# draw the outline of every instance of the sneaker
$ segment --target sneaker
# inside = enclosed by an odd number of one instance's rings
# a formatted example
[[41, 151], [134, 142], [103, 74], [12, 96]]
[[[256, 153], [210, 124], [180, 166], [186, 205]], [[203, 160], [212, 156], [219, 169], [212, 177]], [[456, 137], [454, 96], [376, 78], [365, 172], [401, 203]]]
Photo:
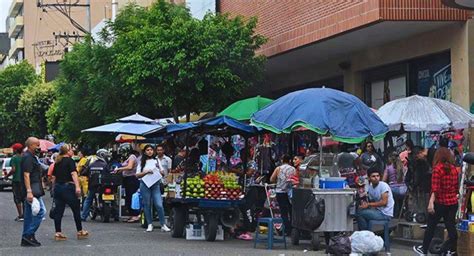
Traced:
[[37, 239], [34, 239], [34, 241], [32, 236], [25, 236], [27, 237], [22, 237], [21, 244], [21, 246], [26, 247], [38, 247], [42, 245], [40, 243], [35, 240]]
[[163, 224], [161, 228], [162, 231], [166, 232], [170, 232], [171, 230], [169, 227], [168, 228], [166, 224]]
[[151, 224], [149, 224], [146, 230], [146, 232], [152, 232], [153, 230], [153, 225]]
[[450, 251], [448, 250], [445, 255], [448, 256], [453, 256], [457, 255], [456, 252], [457, 251]]
[[33, 242], [37, 244], [39, 246], [41, 246], [41, 243], [40, 242], [36, 240], [35, 236], [33, 234], [32, 238]]
[[424, 252], [423, 247], [422, 245], [417, 245], [419, 246], [414, 245], [416, 246], [413, 246], [413, 249], [415, 253], [420, 256], [427, 255], [427, 254], [428, 253]]
[[15, 218], [16, 223], [17, 222], [20, 222], [24, 221], [24, 218], [21, 216], [19, 216]]

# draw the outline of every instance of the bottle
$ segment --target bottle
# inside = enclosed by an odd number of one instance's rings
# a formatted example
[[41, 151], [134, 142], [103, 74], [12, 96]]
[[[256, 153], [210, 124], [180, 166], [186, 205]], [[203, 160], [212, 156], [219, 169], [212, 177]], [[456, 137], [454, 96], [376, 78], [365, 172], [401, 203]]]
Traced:
[[319, 189], [320, 186], [319, 181], [319, 175], [315, 175], [313, 178], [313, 188]]

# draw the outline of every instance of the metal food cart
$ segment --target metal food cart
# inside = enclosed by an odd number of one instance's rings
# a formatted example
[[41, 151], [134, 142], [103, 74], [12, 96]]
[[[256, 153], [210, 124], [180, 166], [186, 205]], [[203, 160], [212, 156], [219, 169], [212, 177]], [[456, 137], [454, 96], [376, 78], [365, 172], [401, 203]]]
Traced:
[[[353, 231], [353, 216], [355, 212], [355, 197], [356, 191], [353, 189], [317, 189], [297, 188], [293, 190], [292, 209], [292, 229], [291, 238], [292, 244], [297, 245], [302, 237], [307, 237], [310, 239], [313, 250], [319, 250], [321, 241], [320, 235], [325, 232], [348, 232]], [[297, 221], [303, 217], [305, 204], [310, 200], [311, 197], [321, 198], [325, 200], [325, 212], [324, 219], [320, 227], [313, 231], [302, 225]]]

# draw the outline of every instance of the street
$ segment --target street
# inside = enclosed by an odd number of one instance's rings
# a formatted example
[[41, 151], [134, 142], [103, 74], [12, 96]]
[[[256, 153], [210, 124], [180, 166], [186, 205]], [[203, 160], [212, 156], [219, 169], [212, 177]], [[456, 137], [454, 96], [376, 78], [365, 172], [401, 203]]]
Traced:
[[[259, 245], [258, 249], [253, 249], [253, 241], [243, 241], [235, 239], [214, 242], [196, 241], [188, 241], [184, 239], [171, 238], [170, 234], [161, 232], [157, 227], [152, 233], [147, 233], [137, 224], [117, 223], [119, 222], [105, 223], [90, 221], [84, 223], [84, 227], [91, 233], [90, 239], [78, 241], [75, 237], [75, 229], [71, 211], [67, 208], [63, 221], [63, 231], [68, 237], [68, 241], [58, 242], [53, 241], [54, 229], [54, 222], [47, 217], [36, 234], [37, 239], [42, 243], [42, 247], [34, 248], [20, 247], [20, 240], [23, 223], [14, 221], [16, 214], [12, 199], [11, 191], [0, 192], [0, 227], [2, 234], [0, 241], [0, 255], [132, 255], [260, 255], [325, 255], [322, 251], [316, 252], [304, 250], [309, 247], [309, 241], [302, 241], [299, 246], [292, 246], [287, 239], [288, 250], [280, 249], [266, 250], [263, 244]], [[411, 255], [411, 247], [392, 243], [392, 255]], [[52, 202], [46, 195], [45, 202], [48, 210]]]

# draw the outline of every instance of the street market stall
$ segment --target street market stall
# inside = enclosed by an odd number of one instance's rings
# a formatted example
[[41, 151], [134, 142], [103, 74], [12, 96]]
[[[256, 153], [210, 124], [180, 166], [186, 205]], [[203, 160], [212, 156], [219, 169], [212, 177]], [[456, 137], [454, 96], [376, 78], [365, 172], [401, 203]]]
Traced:
[[[326, 88], [313, 88], [290, 93], [278, 99], [252, 115], [251, 123], [258, 127], [277, 133], [291, 133], [303, 128], [314, 132], [322, 136], [329, 136], [336, 141], [353, 144], [362, 142], [367, 139], [378, 140], [382, 139], [388, 131], [387, 127], [372, 110], [356, 97], [344, 92]], [[345, 179], [338, 177], [329, 177], [323, 182], [319, 182], [322, 177], [323, 154], [321, 145], [319, 167], [312, 178], [313, 188], [299, 188], [293, 190], [292, 207], [292, 243], [296, 245], [304, 231], [312, 232], [311, 238], [314, 249], [319, 249], [319, 232], [342, 231], [353, 231], [352, 216], [347, 212], [350, 208], [354, 212], [355, 189], [345, 189]], [[323, 199], [326, 208], [324, 219], [319, 227], [308, 228], [303, 220], [306, 214], [304, 209], [312, 198]], [[328, 185], [334, 189], [323, 188]], [[333, 176], [340, 176], [337, 174], [329, 174]]]
[[[179, 173], [175, 173], [168, 177], [168, 193], [172, 192], [173, 197], [168, 199], [172, 208], [170, 219], [172, 237], [183, 237], [186, 231], [187, 238], [203, 238], [208, 241], [213, 241], [223, 236], [223, 229], [219, 227], [221, 225], [228, 228], [233, 227], [239, 219], [240, 213], [238, 207], [242, 202], [243, 194], [242, 184], [237, 183], [239, 178], [232, 170], [219, 168], [201, 167], [193, 161], [193, 153], [191, 152], [182, 167], [177, 168], [183, 171]], [[258, 129], [226, 116], [222, 116], [192, 123], [174, 124], [149, 132], [146, 136], [152, 136], [158, 134], [169, 134], [184, 133], [188, 140], [190, 136], [205, 135], [209, 139], [209, 135], [221, 137], [227, 137], [238, 134], [245, 138], [258, 134]], [[194, 218], [190, 218], [192, 214]]]
[[[383, 122], [388, 125], [390, 131], [401, 133], [406, 132], [435, 132], [440, 133], [446, 131], [457, 131], [470, 128], [474, 126], [474, 115], [465, 110], [461, 107], [449, 101], [433, 98], [415, 95], [410, 97], [394, 100], [389, 102], [384, 105], [376, 112]], [[410, 216], [418, 216], [418, 220], [425, 220], [425, 215], [426, 204], [414, 204], [421, 205], [420, 210], [414, 209], [406, 213], [406, 219], [414, 219]], [[458, 217], [462, 218], [465, 211], [464, 197], [460, 196]], [[460, 195], [464, 195], [464, 186], [460, 186]], [[467, 173], [463, 173], [461, 183], [462, 185]]]

